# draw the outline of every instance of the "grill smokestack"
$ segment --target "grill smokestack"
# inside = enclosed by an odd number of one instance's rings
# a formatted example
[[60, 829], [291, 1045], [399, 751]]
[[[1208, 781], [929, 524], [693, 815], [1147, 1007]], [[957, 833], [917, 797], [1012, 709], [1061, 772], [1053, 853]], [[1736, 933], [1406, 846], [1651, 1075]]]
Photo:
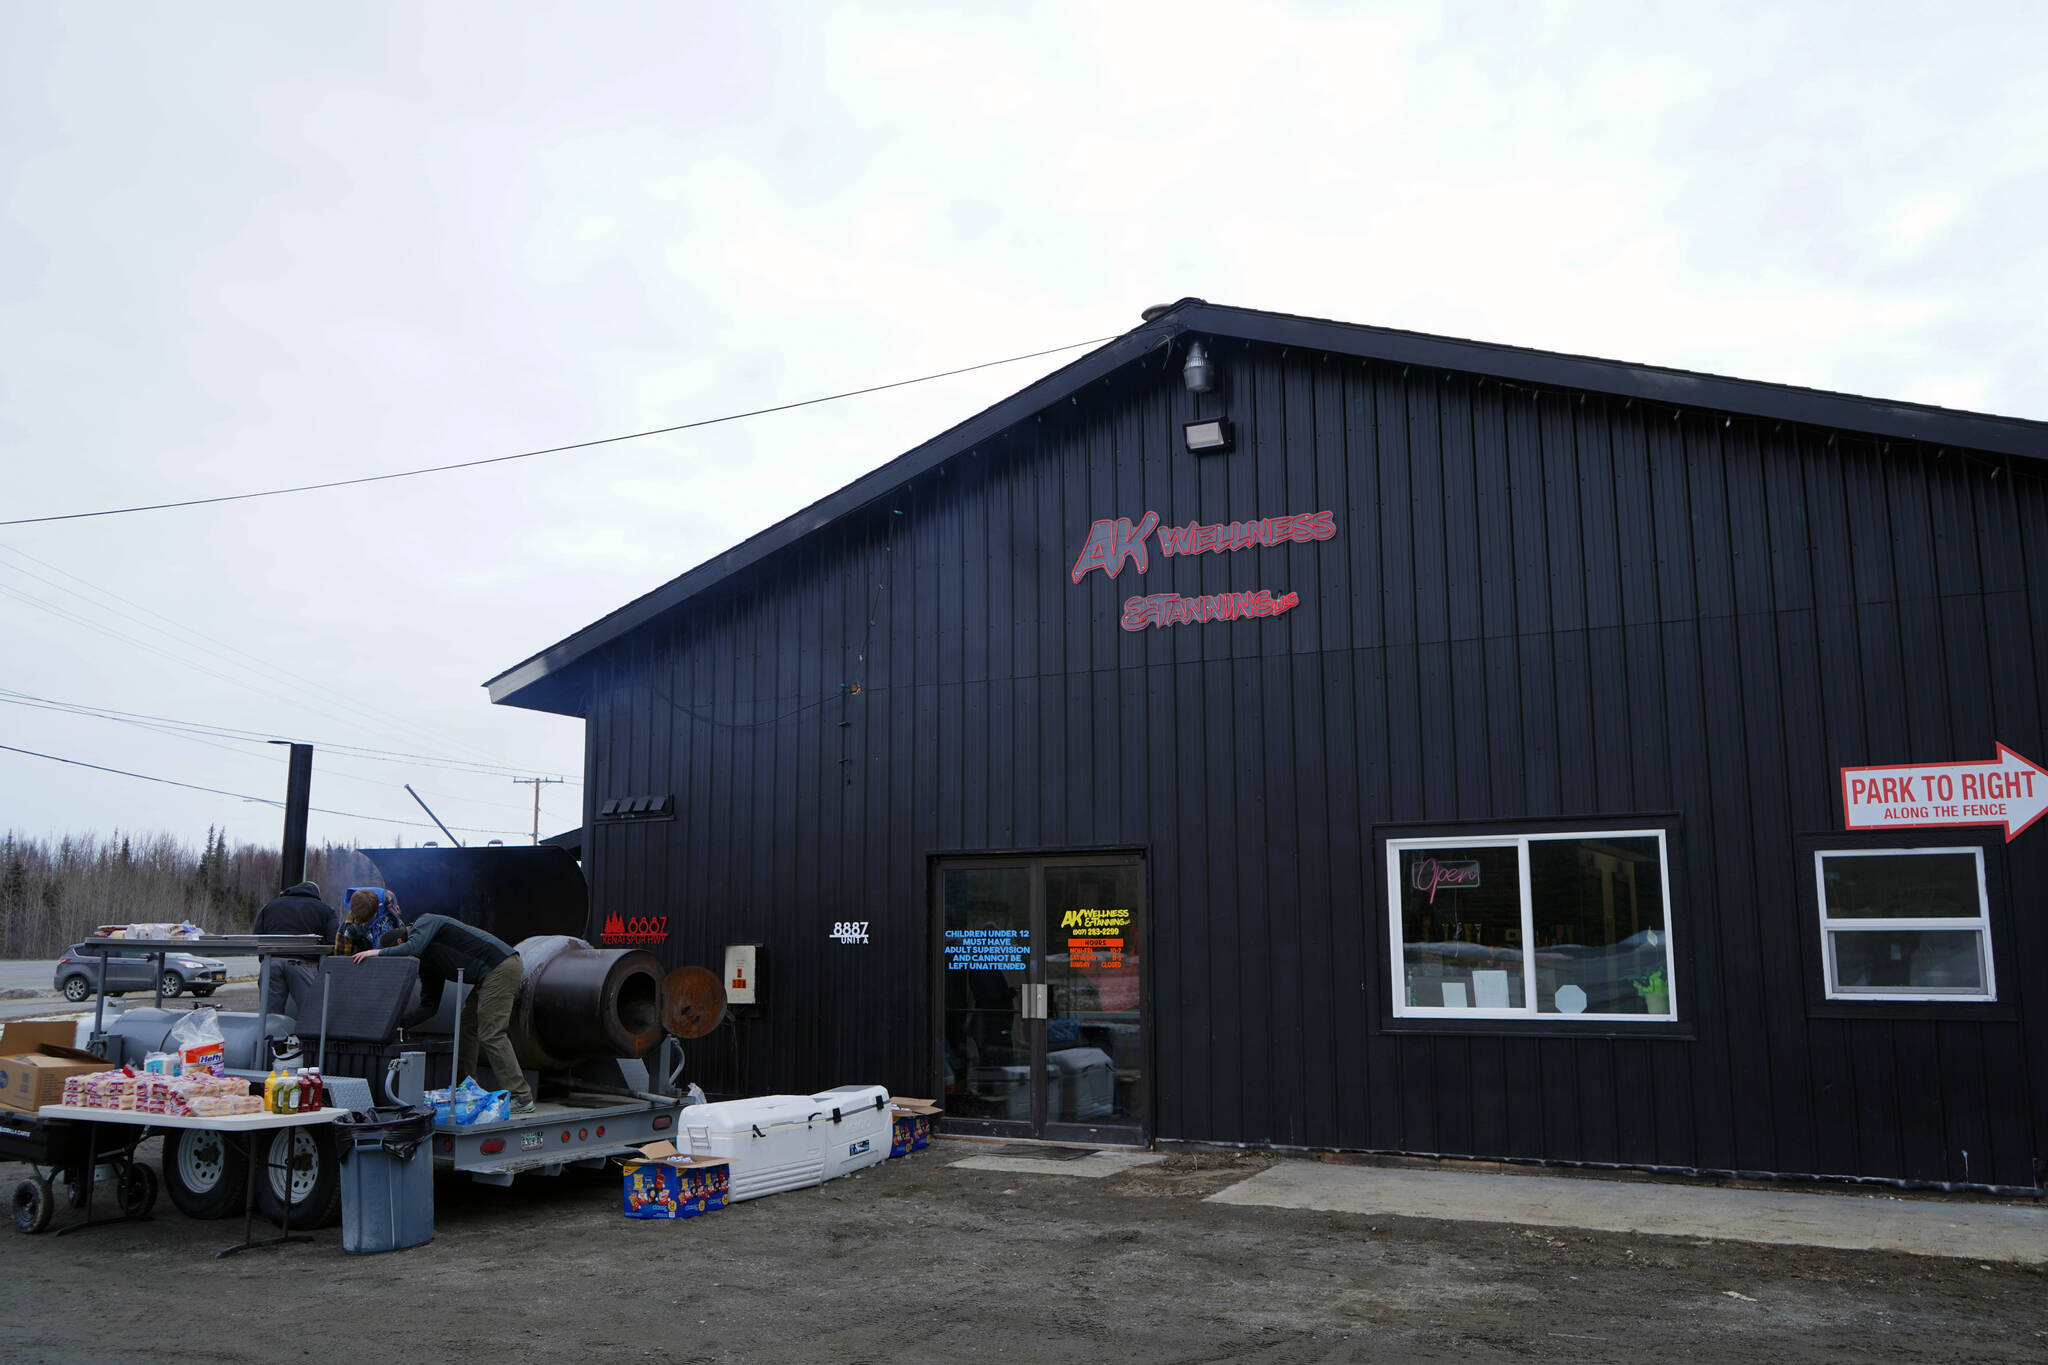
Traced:
[[313, 746], [294, 743], [290, 746], [290, 756], [283, 837], [280, 890], [305, 880], [306, 848]]

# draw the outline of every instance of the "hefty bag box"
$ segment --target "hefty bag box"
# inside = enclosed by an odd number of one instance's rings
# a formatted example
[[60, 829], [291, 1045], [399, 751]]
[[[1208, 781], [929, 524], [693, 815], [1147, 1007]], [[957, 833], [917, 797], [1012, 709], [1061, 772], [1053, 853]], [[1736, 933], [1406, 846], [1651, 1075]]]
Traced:
[[0, 1106], [32, 1113], [43, 1105], [61, 1102], [67, 1078], [106, 1070], [107, 1062], [95, 1055], [72, 1046], [77, 1028], [71, 1020], [38, 1022], [10, 1021], [0, 1031]]
[[727, 1160], [683, 1155], [667, 1140], [641, 1146], [641, 1156], [623, 1160], [623, 1216], [649, 1220], [689, 1218], [725, 1208], [730, 1185], [730, 1164]]
[[891, 1104], [892, 1129], [891, 1158], [900, 1157], [928, 1146], [935, 1116], [942, 1112], [940, 1107], [927, 1100], [898, 1097]]

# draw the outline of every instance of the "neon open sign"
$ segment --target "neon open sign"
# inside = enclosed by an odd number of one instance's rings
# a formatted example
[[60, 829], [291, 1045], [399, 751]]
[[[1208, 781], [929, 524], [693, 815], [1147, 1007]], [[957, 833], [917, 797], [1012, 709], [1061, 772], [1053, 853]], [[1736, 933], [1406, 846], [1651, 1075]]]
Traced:
[[1481, 885], [1481, 864], [1475, 860], [1444, 861], [1433, 858], [1426, 858], [1411, 864], [1411, 883], [1414, 890], [1428, 892], [1429, 903], [1433, 904], [1438, 889], [1471, 889]]

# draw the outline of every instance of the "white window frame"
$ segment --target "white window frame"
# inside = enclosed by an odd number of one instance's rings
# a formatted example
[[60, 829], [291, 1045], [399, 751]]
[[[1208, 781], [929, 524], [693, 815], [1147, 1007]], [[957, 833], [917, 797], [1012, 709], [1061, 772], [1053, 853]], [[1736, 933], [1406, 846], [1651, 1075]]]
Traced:
[[[1989, 901], [1984, 848], [1978, 845], [1889, 847], [1817, 848], [1813, 849], [1816, 902], [1820, 924], [1825, 994], [1827, 999], [1866, 1003], [1913, 1002], [1989, 1003], [1997, 1000], [1994, 953], [1989, 918]], [[1833, 858], [1918, 856], [1965, 853], [1976, 859], [1978, 912], [1975, 918], [1937, 917], [1836, 918], [1829, 914], [1824, 860]], [[1836, 933], [1859, 931], [1922, 931], [1974, 932], [1978, 933], [1983, 973], [1983, 990], [1933, 990], [1928, 988], [1840, 987], [1835, 945]]]
[[[1630, 828], [1463, 835], [1453, 831], [1427, 837], [1390, 838], [1386, 841], [1387, 921], [1391, 952], [1393, 1017], [1438, 1020], [1503, 1020], [1560, 1024], [1669, 1024], [1680, 1018], [1672, 902], [1670, 892], [1669, 843], [1663, 828]], [[1665, 914], [1664, 942], [1667, 1012], [1660, 1015], [1633, 1013], [1568, 1013], [1538, 1010], [1535, 976], [1533, 890], [1528, 846], [1533, 842], [1647, 838], [1657, 840], [1661, 902]], [[1517, 851], [1522, 939], [1523, 1007], [1500, 1007], [1408, 1005], [1401, 907], [1403, 853], [1416, 849], [1515, 847]]]

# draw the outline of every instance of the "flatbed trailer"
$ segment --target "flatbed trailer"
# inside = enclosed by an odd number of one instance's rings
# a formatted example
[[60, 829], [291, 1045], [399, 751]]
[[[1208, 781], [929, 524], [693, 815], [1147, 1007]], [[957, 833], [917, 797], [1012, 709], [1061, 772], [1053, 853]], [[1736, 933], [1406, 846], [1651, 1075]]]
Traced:
[[537, 1101], [535, 1113], [497, 1122], [466, 1125], [436, 1124], [431, 1146], [437, 1168], [462, 1171], [481, 1183], [508, 1185], [521, 1173], [555, 1175], [571, 1165], [594, 1169], [651, 1141], [674, 1136], [679, 1115], [692, 1099], [644, 1092], [622, 1093], [574, 1091], [558, 1099]]

